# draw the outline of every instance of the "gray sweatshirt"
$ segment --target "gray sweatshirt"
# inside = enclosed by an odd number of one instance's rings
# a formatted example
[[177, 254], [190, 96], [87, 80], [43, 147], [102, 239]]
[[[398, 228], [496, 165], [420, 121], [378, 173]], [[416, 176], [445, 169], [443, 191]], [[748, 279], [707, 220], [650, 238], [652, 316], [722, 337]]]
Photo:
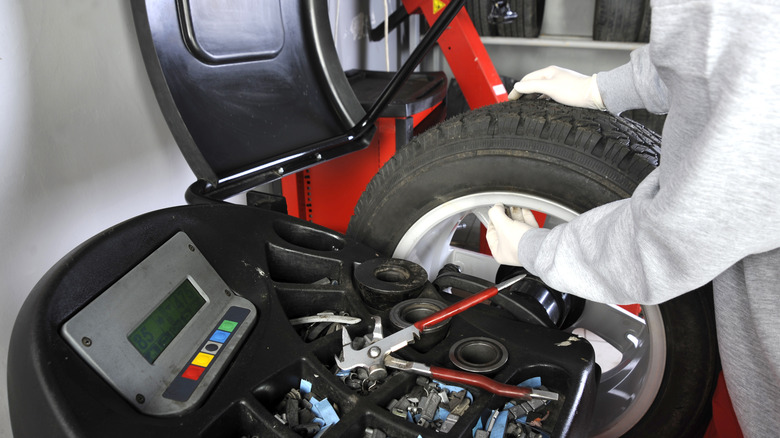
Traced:
[[601, 206], [551, 230], [533, 230], [525, 234], [519, 244], [519, 260], [531, 272], [538, 275], [551, 286], [598, 302], [659, 304], [713, 280], [717, 332], [724, 375], [743, 432], [749, 437], [780, 436], [780, 1], [653, 0], [651, 43], [633, 52], [629, 64], [596, 76], [605, 107], [615, 115], [627, 109], [646, 108], [651, 112], [668, 114], [663, 132], [661, 165], [638, 186], [632, 198]]

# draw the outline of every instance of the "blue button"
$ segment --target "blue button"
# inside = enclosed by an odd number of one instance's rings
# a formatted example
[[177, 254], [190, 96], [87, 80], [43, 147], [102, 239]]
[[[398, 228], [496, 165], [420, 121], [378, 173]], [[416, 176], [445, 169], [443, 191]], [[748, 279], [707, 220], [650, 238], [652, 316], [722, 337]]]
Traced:
[[217, 342], [224, 343], [230, 335], [230, 334], [231, 333], [220, 330], [216, 330], [209, 340], [215, 342]]

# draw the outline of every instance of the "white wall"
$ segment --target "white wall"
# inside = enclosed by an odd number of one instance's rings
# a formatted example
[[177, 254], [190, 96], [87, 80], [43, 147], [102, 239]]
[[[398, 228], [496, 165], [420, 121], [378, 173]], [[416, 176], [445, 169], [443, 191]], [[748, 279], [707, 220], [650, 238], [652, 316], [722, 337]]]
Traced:
[[0, 402], [0, 437], [11, 437], [8, 413], [6, 372], [9, 337], [17, 313], [26, 296], [41, 276], [68, 251], [98, 232], [114, 224], [144, 212], [184, 203], [183, 193], [194, 178], [179, 152], [162, 117], [145, 72], [134, 30], [128, 2], [97, 0], [0, 0], [0, 249]]

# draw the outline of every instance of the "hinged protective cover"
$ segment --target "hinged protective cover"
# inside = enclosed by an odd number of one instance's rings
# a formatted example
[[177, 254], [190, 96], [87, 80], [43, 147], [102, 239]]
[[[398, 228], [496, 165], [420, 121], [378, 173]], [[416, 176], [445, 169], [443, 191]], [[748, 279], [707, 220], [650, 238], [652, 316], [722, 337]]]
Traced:
[[178, 0], [172, 1], [132, 0], [135, 23], [146, 66], [163, 113], [180, 148], [197, 177], [216, 186], [221, 181], [281, 163], [306, 152], [309, 145], [343, 134], [365, 115], [346, 79], [333, 44], [326, 2], [319, 0]]

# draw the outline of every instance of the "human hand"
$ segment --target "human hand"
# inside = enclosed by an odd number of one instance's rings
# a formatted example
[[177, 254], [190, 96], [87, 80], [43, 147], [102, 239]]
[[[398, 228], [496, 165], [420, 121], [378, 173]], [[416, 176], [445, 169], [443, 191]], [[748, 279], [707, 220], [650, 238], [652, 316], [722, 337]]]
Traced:
[[511, 218], [506, 215], [504, 204], [496, 204], [489, 210], [488, 214], [490, 221], [487, 228], [486, 238], [494, 259], [502, 264], [519, 266], [520, 264], [518, 257], [518, 244], [523, 235], [529, 230], [533, 228], [538, 228], [538, 225], [530, 209], [515, 207], [510, 207]]
[[571, 106], [602, 110], [606, 109], [597, 85], [596, 75], [587, 76], [574, 71], [554, 66], [550, 66], [543, 69], [530, 73], [514, 84], [513, 90], [509, 93], [508, 100], [518, 100], [521, 94], [540, 93], [545, 95], [560, 103]]

